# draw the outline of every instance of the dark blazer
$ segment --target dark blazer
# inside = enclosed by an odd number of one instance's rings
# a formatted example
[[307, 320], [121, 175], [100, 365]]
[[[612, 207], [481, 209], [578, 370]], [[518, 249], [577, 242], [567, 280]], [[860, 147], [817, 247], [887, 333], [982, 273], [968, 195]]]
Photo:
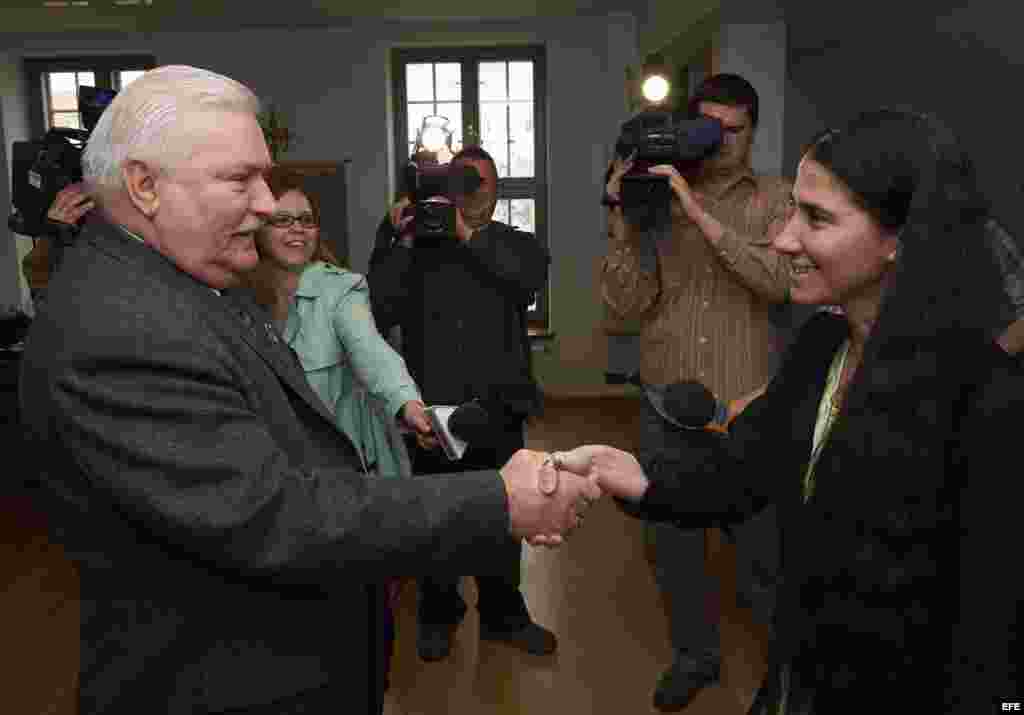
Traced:
[[989, 711], [992, 698], [1018, 695], [1022, 590], [1017, 558], [1000, 555], [1018, 542], [1016, 499], [1021, 418], [1024, 413], [1024, 363], [993, 346], [981, 345], [945, 374], [962, 374], [965, 382], [950, 392], [934, 382], [931, 369], [894, 365], [877, 370], [875, 389], [867, 400], [841, 413], [815, 471], [816, 490], [806, 505], [801, 492], [818, 408], [832, 356], [848, 333], [845, 319], [823, 312], [807, 321], [766, 392], [732, 424], [729, 435], [681, 430], [673, 448], [638, 456], [652, 482], [640, 505], [620, 504], [630, 514], [692, 526], [741, 521], [769, 504], [777, 504], [782, 535], [781, 579], [770, 674], [758, 700], [773, 701], [779, 663], [793, 661], [794, 683], [789, 702], [798, 705], [815, 692], [815, 713], [893, 711], [902, 700], [919, 711], [974, 714]]
[[379, 328], [385, 335], [396, 324], [401, 326], [402, 350], [410, 371], [428, 404], [459, 404], [476, 398], [490, 407], [490, 412], [524, 416], [539, 406], [539, 393], [531, 372], [531, 353], [527, 335], [526, 312], [535, 292], [541, 289], [547, 278], [549, 256], [533, 235], [493, 220], [477, 232], [467, 245], [453, 239], [415, 244], [410, 249], [394, 243], [390, 220], [386, 216], [379, 227], [368, 273], [372, 309]]
[[35, 443], [55, 536], [78, 566], [81, 580], [81, 713], [201, 713], [262, 703], [326, 684], [347, 689], [343, 712], [370, 712], [379, 696], [372, 642], [380, 599], [371, 584], [390, 576], [473, 572], [509, 535], [505, 488], [495, 471], [472, 473], [450, 479], [396, 480], [364, 478], [353, 450], [305, 379], [294, 353], [276, 338], [264, 312], [241, 296], [219, 295], [119, 229], [98, 218], [88, 224], [51, 285], [48, 306], [32, 325], [24, 354], [20, 396], [24, 419]]

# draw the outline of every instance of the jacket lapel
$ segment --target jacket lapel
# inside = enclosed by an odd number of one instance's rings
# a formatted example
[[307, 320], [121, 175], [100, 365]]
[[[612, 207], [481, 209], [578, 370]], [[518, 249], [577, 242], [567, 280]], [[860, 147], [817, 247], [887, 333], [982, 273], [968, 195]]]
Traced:
[[[334, 426], [335, 420], [322, 401], [309, 384], [297, 356], [278, 334], [269, 319], [259, 307], [235, 292], [229, 290], [219, 299], [224, 302], [223, 306], [231, 318], [228, 322], [245, 341], [271, 368], [281, 381], [285, 383], [300, 396], [329, 423]], [[212, 299], [217, 299], [217, 295], [211, 294]]]
[[261, 359], [265, 361], [281, 382], [285, 383], [331, 425], [335, 426], [334, 418], [309, 384], [295, 354], [278, 336], [267, 314], [241, 290], [228, 290], [218, 295], [211, 289], [184, 272], [155, 250], [121, 233], [121, 229], [97, 217], [94, 235], [98, 240], [97, 247], [123, 261], [134, 264], [138, 270], [167, 282], [177, 291], [191, 295], [195, 300], [198, 309], [241, 337]]

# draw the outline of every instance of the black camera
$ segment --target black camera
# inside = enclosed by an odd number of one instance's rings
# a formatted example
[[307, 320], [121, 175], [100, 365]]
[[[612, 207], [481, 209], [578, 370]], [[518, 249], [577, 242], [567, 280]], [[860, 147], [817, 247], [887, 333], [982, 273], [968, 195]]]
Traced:
[[78, 106], [84, 129], [56, 127], [50, 129], [41, 140], [12, 142], [12, 200], [15, 210], [9, 218], [8, 225], [13, 232], [34, 237], [55, 232], [47, 223], [47, 213], [57, 194], [68, 185], [82, 180], [82, 153], [89, 136], [103, 112], [117, 94], [115, 90], [82, 86], [78, 89]]
[[455, 198], [475, 192], [483, 181], [474, 167], [466, 165], [441, 164], [432, 159], [419, 158], [410, 161], [405, 170], [405, 187], [412, 204], [403, 211], [403, 216], [413, 216], [412, 229], [417, 246], [435, 243], [443, 239], [454, 239], [456, 235]]
[[672, 193], [667, 177], [647, 173], [649, 168], [661, 164], [673, 165], [683, 175], [700, 166], [700, 162], [718, 150], [723, 138], [723, 125], [716, 119], [701, 117], [674, 123], [671, 113], [663, 110], [646, 110], [623, 124], [615, 149], [617, 156], [627, 157], [635, 153], [632, 168], [621, 180], [620, 196], [626, 220], [637, 228], [647, 230], [660, 223], [667, 221]]

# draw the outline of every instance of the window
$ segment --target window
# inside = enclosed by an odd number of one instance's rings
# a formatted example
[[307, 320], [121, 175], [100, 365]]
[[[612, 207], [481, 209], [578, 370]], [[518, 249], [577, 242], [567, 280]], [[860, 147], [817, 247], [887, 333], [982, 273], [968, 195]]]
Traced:
[[[545, 58], [543, 46], [518, 47], [397, 49], [393, 56], [395, 139], [398, 178], [415, 147], [416, 136], [424, 118], [433, 115], [446, 116], [452, 129], [453, 153], [466, 145], [480, 144], [494, 158], [498, 171], [498, 200], [494, 219], [532, 233], [547, 248], [546, 213], [546, 147], [544, 138]], [[548, 290], [546, 285], [536, 296], [527, 312], [532, 331], [545, 331], [548, 325]]]
[[96, 57], [37, 59], [24, 60], [32, 95], [31, 120], [37, 136], [54, 127], [83, 128], [77, 105], [78, 88], [83, 85], [120, 90], [147, 70], [156, 66], [155, 58], [148, 56], [118, 56], [114, 57]]

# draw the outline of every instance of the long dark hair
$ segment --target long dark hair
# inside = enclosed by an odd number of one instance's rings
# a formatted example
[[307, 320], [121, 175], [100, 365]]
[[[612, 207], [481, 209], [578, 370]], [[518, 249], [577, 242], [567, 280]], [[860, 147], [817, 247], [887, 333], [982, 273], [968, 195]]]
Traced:
[[943, 402], [939, 392], [956, 388], [974, 350], [987, 339], [992, 317], [999, 309], [1000, 278], [985, 231], [990, 206], [979, 188], [973, 164], [950, 128], [934, 116], [891, 109], [881, 109], [860, 114], [842, 128], [821, 133], [809, 145], [804, 156], [825, 166], [849, 191], [854, 201], [884, 228], [899, 232], [899, 252], [848, 400], [851, 408], [871, 400], [872, 395], [900, 392], [902, 405], [914, 402], [914, 398], [901, 390], [913, 383], [924, 393], [935, 397], [921, 400], [918, 409], [939, 418], [925, 403]]

